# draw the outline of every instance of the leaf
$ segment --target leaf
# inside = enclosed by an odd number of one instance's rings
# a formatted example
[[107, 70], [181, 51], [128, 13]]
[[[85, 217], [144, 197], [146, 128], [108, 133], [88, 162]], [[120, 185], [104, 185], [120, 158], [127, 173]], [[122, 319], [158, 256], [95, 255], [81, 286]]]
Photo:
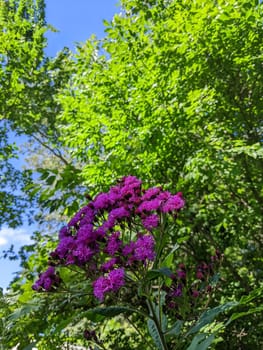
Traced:
[[157, 278], [161, 276], [170, 277], [174, 274], [173, 273], [170, 269], [166, 267], [163, 267], [159, 269], [153, 269], [148, 271], [146, 275], [146, 279], [148, 280], [152, 280]]
[[173, 326], [165, 333], [165, 336], [169, 338], [173, 336], [179, 336], [183, 323], [183, 321], [179, 320], [177, 320]]
[[157, 348], [157, 349], [162, 350], [163, 348], [162, 343], [157, 327], [155, 323], [152, 319], [148, 319], [147, 323], [148, 329], [149, 332]]
[[188, 350], [206, 350], [212, 343], [215, 337], [215, 335], [214, 334], [207, 336], [209, 335], [204, 333], [202, 334], [197, 334], [193, 339], [190, 345], [187, 349]]
[[260, 312], [263, 312], [263, 305], [255, 308], [252, 308], [247, 311], [236, 313], [232, 314], [230, 318], [227, 322], [225, 326], [229, 325], [231, 322], [237, 319], [248, 315], [253, 314]]
[[198, 321], [187, 333], [187, 335], [189, 335], [197, 332], [206, 325], [212, 323], [215, 318], [221, 313], [227, 310], [232, 308], [237, 305], [239, 304], [235, 302], [230, 302], [228, 303], [227, 303], [206, 311], [203, 313]]
[[261, 297], [263, 292], [263, 287], [259, 287], [261, 288], [258, 288], [252, 291], [249, 295], [243, 296], [241, 298], [239, 302], [239, 305], [246, 305], [253, 300], [258, 297]]
[[166, 257], [162, 263], [163, 267], [164, 266], [170, 267], [172, 263], [173, 259], [174, 252], [180, 247], [179, 244], [175, 244], [171, 251], [169, 253]]
[[162, 312], [161, 326], [163, 334], [165, 331], [166, 333], [168, 322], [168, 320], [165, 314], [163, 313]]
[[166, 332], [168, 321], [166, 316], [163, 312], [162, 307], [165, 302], [165, 297], [166, 293], [162, 291], [161, 293], [161, 297], [159, 300], [159, 304], [156, 304], [152, 302], [153, 306], [154, 312], [158, 320], [159, 324], [161, 324], [161, 326], [162, 332]]
[[20, 308], [16, 309], [16, 311], [15, 311], [8, 316], [8, 319], [13, 321], [14, 320], [20, 319], [22, 317], [26, 315], [28, 315], [33, 311], [37, 310], [39, 307], [39, 305], [27, 304], [26, 305]]
[[95, 315], [100, 315], [106, 317], [113, 317], [123, 313], [132, 313], [136, 311], [136, 310], [133, 309], [128, 307], [122, 306], [110, 306], [108, 307], [96, 308], [88, 310], [87, 318], [89, 314], [91, 318]]

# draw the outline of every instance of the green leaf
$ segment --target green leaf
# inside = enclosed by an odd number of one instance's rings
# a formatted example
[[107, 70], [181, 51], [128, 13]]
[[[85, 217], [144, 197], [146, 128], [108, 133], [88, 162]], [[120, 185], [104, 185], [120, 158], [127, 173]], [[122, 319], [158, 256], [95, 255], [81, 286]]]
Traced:
[[128, 307], [122, 306], [108, 306], [110, 307], [106, 307], [96, 308], [88, 310], [88, 316], [89, 314], [91, 318], [92, 317], [95, 315], [100, 315], [106, 317], [114, 317], [120, 314], [125, 313], [132, 313], [136, 311], [136, 310], [133, 309]]
[[190, 345], [187, 349], [188, 350], [206, 350], [212, 343], [215, 337], [215, 335], [214, 334], [210, 335], [203, 333], [205, 334], [197, 334], [193, 339]]
[[162, 342], [159, 334], [158, 329], [155, 323], [152, 319], [148, 319], [147, 323], [148, 329], [149, 332], [158, 350], [163, 350]]
[[17, 309], [12, 313], [8, 316], [8, 319], [13, 321], [19, 319], [24, 316], [28, 315], [32, 312], [38, 309], [39, 307], [39, 305], [33, 304], [26, 304], [25, 306], [21, 306], [23, 307]]
[[263, 305], [255, 308], [252, 308], [247, 311], [236, 313], [232, 314], [230, 318], [225, 325], [226, 326], [230, 324], [232, 322], [237, 319], [251, 314], [255, 314], [261, 312], [259, 313], [263, 312]]
[[169, 253], [165, 258], [162, 263], [163, 266], [170, 268], [173, 262], [173, 260], [174, 252], [180, 247], [179, 244], [175, 244], [171, 251]]
[[228, 303], [221, 305], [212, 309], [210, 309], [204, 312], [201, 316], [197, 323], [187, 332], [187, 335], [189, 335], [197, 332], [206, 325], [212, 323], [217, 316], [221, 313], [230, 309], [239, 304], [235, 302], [228, 302]]
[[165, 333], [165, 336], [169, 339], [171, 337], [175, 336], [179, 336], [180, 334], [181, 329], [183, 325], [183, 321], [181, 320], [177, 320], [173, 326]]
[[159, 277], [170, 277], [174, 274], [173, 273], [170, 269], [166, 267], [163, 267], [159, 269], [155, 269], [149, 270], [146, 274], [146, 278], [147, 280], [151, 280], [155, 279]]
[[262, 297], [263, 293], [263, 287], [259, 287], [261, 288], [254, 289], [249, 295], [244, 296], [243, 295], [239, 301], [239, 305], [246, 305], [253, 300], [259, 297]]

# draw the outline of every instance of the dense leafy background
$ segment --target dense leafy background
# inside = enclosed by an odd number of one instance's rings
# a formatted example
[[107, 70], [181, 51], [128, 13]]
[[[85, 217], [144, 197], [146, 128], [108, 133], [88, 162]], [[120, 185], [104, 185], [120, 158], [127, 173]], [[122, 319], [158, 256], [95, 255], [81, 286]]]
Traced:
[[[21, 224], [29, 202], [35, 206], [35, 220], [46, 224], [35, 236], [34, 246], [23, 248], [20, 253], [24, 273], [11, 284], [9, 293], [1, 298], [1, 335], [4, 349], [20, 343], [20, 349], [37, 342], [39, 349], [54, 349], [67, 341], [73, 343], [83, 342], [82, 337], [83, 322], [95, 321], [81, 315], [89, 301], [82, 297], [72, 301], [68, 295], [52, 296], [35, 295], [31, 290], [31, 285], [38, 272], [43, 270], [48, 253], [53, 248], [56, 238], [53, 233], [58, 225], [69, 217], [86, 201], [85, 193], [92, 195], [109, 187], [117, 178], [129, 174], [136, 175], [149, 185], [160, 185], [172, 191], [182, 191], [188, 204], [178, 220], [175, 238], [181, 245], [178, 261], [201, 261], [214, 246], [225, 254], [221, 275], [221, 288], [213, 297], [212, 306], [262, 290], [262, 261], [263, 155], [262, 146], [263, 70], [262, 66], [263, 44], [262, 6], [258, 1], [236, 0], [225, 1], [123, 0], [121, 13], [105, 24], [107, 35], [103, 40], [92, 38], [79, 47], [76, 56], [65, 49], [54, 58], [45, 57], [43, 50], [46, 44], [44, 34], [48, 27], [45, 20], [44, 1], [14, 0], [1, 0], [0, 67], [0, 79], [1, 149], [0, 153], [1, 183], [1, 207], [0, 224], [6, 223], [13, 227]], [[222, 339], [213, 345], [215, 349], [262, 349], [260, 329], [263, 325], [262, 316], [257, 308], [262, 300], [262, 293], [258, 292], [245, 305], [241, 303], [239, 312], [247, 315], [230, 323], [226, 331], [221, 334]], [[10, 130], [19, 135], [26, 135], [33, 151], [28, 153], [28, 169], [23, 171], [16, 170], [10, 161], [17, 153], [16, 146], [9, 143], [8, 134]], [[142, 348], [138, 337], [124, 348]], [[110, 334], [107, 347], [116, 349], [115, 338]], [[71, 285], [79, 284], [76, 276]], [[79, 289], [85, 291], [85, 285], [80, 285]]]

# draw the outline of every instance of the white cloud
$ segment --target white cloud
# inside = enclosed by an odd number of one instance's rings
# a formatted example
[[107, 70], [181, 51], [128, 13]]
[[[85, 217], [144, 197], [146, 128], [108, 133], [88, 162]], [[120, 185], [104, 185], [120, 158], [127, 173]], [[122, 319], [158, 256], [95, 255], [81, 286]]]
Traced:
[[8, 241], [7, 240], [5, 237], [1, 237], [0, 235], [0, 246], [7, 244]]
[[27, 230], [23, 228], [15, 229], [10, 228], [6, 227], [2, 227], [0, 230], [0, 246], [15, 244], [27, 244], [31, 242], [30, 237], [30, 231]]

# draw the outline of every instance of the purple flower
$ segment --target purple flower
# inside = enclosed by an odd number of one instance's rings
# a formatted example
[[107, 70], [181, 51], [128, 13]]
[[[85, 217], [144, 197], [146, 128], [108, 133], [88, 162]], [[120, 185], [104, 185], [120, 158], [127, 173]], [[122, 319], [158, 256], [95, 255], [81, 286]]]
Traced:
[[74, 249], [76, 245], [75, 239], [72, 237], [64, 237], [59, 243], [55, 251], [55, 252], [58, 256], [61, 259], [65, 259], [67, 255], [70, 251], [74, 250]]
[[165, 201], [169, 199], [171, 195], [172, 194], [168, 191], [164, 191], [160, 192], [160, 193], [157, 198], [161, 201]]
[[110, 203], [109, 194], [107, 193], [99, 193], [95, 199], [94, 198], [93, 204], [95, 209], [99, 210], [103, 209], [107, 209], [109, 207]]
[[183, 279], [183, 281], [186, 277], [186, 271], [181, 269], [180, 269], [178, 270], [177, 271], [177, 275], [179, 279]]
[[68, 265], [72, 265], [76, 264], [76, 260], [73, 254], [74, 253], [69, 253], [66, 257], [65, 263], [66, 267]]
[[95, 282], [94, 280], [93, 287], [93, 292], [96, 298], [103, 302], [104, 299], [104, 294], [110, 291], [111, 291], [110, 286], [108, 279], [108, 278], [101, 276]]
[[60, 284], [61, 280], [58, 274], [55, 273], [55, 268], [52, 266], [50, 266], [44, 273], [40, 274], [39, 278], [32, 287], [33, 290], [39, 291], [43, 289], [43, 290], [50, 291], [52, 290]]
[[103, 240], [103, 239], [105, 236], [107, 230], [104, 226], [100, 226], [99, 228], [94, 231], [96, 235], [96, 240], [99, 241]]
[[83, 244], [78, 244], [76, 248], [72, 253], [73, 256], [77, 258], [77, 261], [81, 264], [83, 264], [87, 262], [94, 256], [95, 252], [94, 250], [88, 247]]
[[140, 204], [137, 210], [138, 213], [143, 213], [141, 212], [147, 211], [149, 212], [154, 210], [158, 210], [160, 208], [161, 202], [162, 201], [157, 198], [154, 199], [149, 201], [145, 201]]
[[77, 233], [77, 241], [85, 243], [84, 242], [88, 244], [95, 241], [97, 237], [96, 233], [93, 230], [93, 225], [89, 224], [87, 224], [85, 225], [80, 227]]
[[193, 290], [192, 292], [192, 296], [193, 298], [197, 298], [199, 296], [199, 292], [197, 290]]
[[80, 225], [90, 223], [92, 223], [94, 218], [94, 212], [90, 205], [88, 205], [84, 207], [78, 212], [77, 212], [69, 222], [68, 225], [68, 227], [76, 227], [76, 228]]
[[43, 289], [46, 289], [44, 290], [49, 291], [51, 289], [53, 281], [52, 280], [50, 277], [46, 277], [43, 281]]
[[93, 330], [91, 331], [86, 329], [83, 334], [84, 338], [88, 340], [95, 340], [93, 341], [98, 342], [98, 338], [95, 331]]
[[122, 182], [123, 180], [124, 185], [128, 185], [131, 188], [140, 188], [142, 183], [143, 182], [136, 177], [131, 175], [128, 176], [124, 177], [123, 176]]
[[121, 190], [121, 194], [124, 202], [136, 204], [136, 203], [140, 202], [140, 196], [139, 198], [140, 190], [135, 190], [129, 186], [124, 186]]
[[106, 231], [113, 228], [117, 222], [121, 221], [125, 218], [128, 218], [130, 215], [129, 211], [125, 208], [123, 207], [119, 207], [110, 211], [108, 218], [108, 220], [104, 222], [103, 227]]
[[122, 197], [122, 201], [135, 204], [139, 202], [140, 202], [141, 188], [141, 180], [138, 179], [134, 176], [127, 176], [122, 179], [120, 186], [120, 192]]
[[76, 227], [78, 224], [82, 216], [82, 209], [81, 211], [77, 212], [68, 223], [68, 227]]
[[119, 259], [115, 257], [111, 259], [103, 264], [102, 263], [101, 270], [103, 272], [107, 272], [113, 269], [114, 268], [114, 264], [115, 266], [119, 261]]
[[155, 253], [154, 248], [155, 243], [154, 239], [152, 235], [143, 235], [139, 237], [135, 243], [134, 256], [135, 259], [139, 261], [146, 261], [147, 259], [153, 261], [155, 257]]
[[120, 237], [120, 232], [115, 232], [110, 236], [109, 236], [107, 245], [105, 249], [105, 252], [112, 256], [119, 250], [122, 244], [122, 242], [119, 237]]
[[177, 194], [175, 195], [171, 195], [163, 205], [161, 209], [162, 212], [165, 213], [175, 211], [181, 209], [184, 205], [185, 203], [181, 195]]
[[110, 210], [109, 216], [109, 220], [113, 220], [115, 221], [120, 220], [126, 217], [129, 217], [130, 213], [123, 207], [118, 207], [120, 208], [116, 208], [111, 211]]
[[146, 229], [150, 231], [154, 228], [158, 226], [159, 222], [159, 216], [155, 214], [151, 214], [153, 215], [148, 216], [144, 219], [142, 221], [143, 225]]
[[175, 309], [179, 306], [173, 301], [168, 302], [168, 306], [167, 304], [168, 308], [173, 309]]
[[91, 224], [93, 223], [95, 217], [95, 213], [93, 209], [90, 207], [86, 207], [85, 210], [85, 214], [80, 220], [79, 225], [80, 227], [84, 225]]
[[182, 292], [183, 287], [182, 284], [180, 284], [177, 286], [172, 288], [170, 294], [169, 292], [170, 297], [181, 297], [183, 293]]
[[[51, 264], [65, 266], [73, 264], [84, 268], [89, 277], [96, 276], [99, 271], [109, 275], [99, 277], [93, 283], [94, 294], [100, 301], [104, 300], [105, 293], [118, 291], [124, 284], [124, 269], [116, 267], [125, 266], [135, 268], [139, 265], [155, 259], [155, 239], [150, 233], [154, 228], [158, 227], [160, 218], [157, 214], [177, 211], [184, 206], [184, 201], [180, 193], [173, 195], [168, 191], [162, 191], [161, 187], [152, 187], [146, 191], [142, 190], [142, 182], [137, 177], [130, 175], [123, 178], [107, 192], [98, 193], [94, 200], [77, 212], [69, 222], [67, 226], [62, 228], [59, 233], [59, 242], [55, 250], [50, 254]], [[52, 290], [60, 280], [54, 270], [48, 270], [41, 275], [33, 287], [36, 290]], [[128, 231], [137, 232], [138, 227], [144, 226], [144, 232], [151, 231], [146, 234], [138, 234], [135, 241], [126, 240]], [[182, 268], [178, 276], [184, 284], [185, 272]], [[123, 231], [123, 237], [117, 230]], [[178, 286], [178, 294], [180, 289]]]
[[109, 271], [108, 278], [109, 279], [111, 286], [111, 290], [114, 291], [118, 291], [125, 283], [125, 272], [123, 268], [119, 268], [114, 270], [113, 269], [110, 273]]
[[141, 199], [143, 200], [141, 201], [147, 201], [153, 199], [153, 197], [155, 197], [160, 193], [161, 189], [160, 187], [155, 187], [151, 188], [145, 191], [145, 192]]
[[103, 301], [106, 293], [119, 291], [118, 290], [125, 284], [125, 272], [123, 268], [119, 268], [119, 269], [112, 270], [111, 273], [110, 271], [107, 277], [100, 276], [97, 280], [93, 282], [93, 290], [95, 297], [99, 299], [101, 301]]
[[204, 280], [204, 275], [202, 271], [200, 270], [199, 269], [196, 273], [196, 275], [197, 279], [202, 280]]
[[135, 246], [135, 242], [130, 242], [129, 244], [125, 245], [123, 249], [122, 250], [122, 254], [125, 256], [129, 256], [127, 255], [133, 254], [136, 244]]
[[71, 235], [71, 233], [68, 227], [66, 226], [65, 226], [61, 228], [59, 232], [59, 240], [60, 240]]
[[118, 186], [113, 186], [112, 188], [111, 186], [108, 197], [111, 204], [112, 205], [116, 204], [117, 203], [121, 200], [122, 196], [120, 191], [120, 187]]

